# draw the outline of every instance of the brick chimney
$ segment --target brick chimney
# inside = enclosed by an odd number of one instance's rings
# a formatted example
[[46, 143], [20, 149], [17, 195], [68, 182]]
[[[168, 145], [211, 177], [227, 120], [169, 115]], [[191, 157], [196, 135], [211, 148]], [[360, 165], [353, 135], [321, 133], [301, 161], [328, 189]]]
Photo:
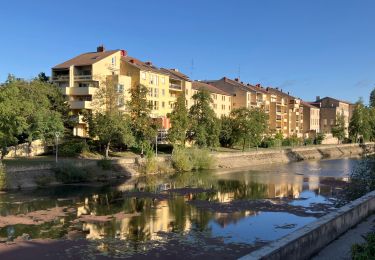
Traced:
[[97, 47], [97, 52], [104, 52], [105, 50], [105, 49], [104, 45], [101, 45]]
[[237, 78], [233, 79], [237, 82], [239, 82], [239, 78]]
[[169, 70], [173, 71], [178, 72], [179, 72], [179, 70], [175, 68], [173, 68]]
[[316, 96], [316, 101], [320, 100], [320, 96]]
[[150, 61], [146, 61], [145, 64], [149, 66], [152, 66], [152, 62]]

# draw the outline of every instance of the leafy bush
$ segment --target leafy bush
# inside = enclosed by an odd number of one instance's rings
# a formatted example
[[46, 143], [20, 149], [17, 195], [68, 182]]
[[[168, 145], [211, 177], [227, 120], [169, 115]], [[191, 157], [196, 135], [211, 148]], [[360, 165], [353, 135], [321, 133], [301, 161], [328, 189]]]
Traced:
[[213, 159], [210, 155], [208, 150], [204, 149], [201, 149], [195, 148], [190, 151], [190, 159], [193, 165], [193, 170], [209, 169], [212, 168], [213, 164]]
[[172, 162], [172, 166], [177, 170], [175, 171], [181, 172], [188, 171], [192, 170], [193, 166], [190, 159], [189, 154], [187, 149], [177, 147], [173, 149], [171, 160]]
[[301, 144], [302, 143], [300, 137], [299, 139], [296, 135], [292, 135], [294, 136], [291, 136], [287, 138], [285, 138], [282, 142], [282, 146], [296, 146]]
[[322, 144], [322, 143], [325, 138], [325, 134], [322, 133], [318, 133], [316, 136], [315, 140], [315, 144], [319, 145]]
[[65, 183], [74, 183], [85, 182], [90, 181], [92, 176], [91, 175], [87, 169], [74, 165], [73, 163], [66, 162], [64, 163], [58, 163], [55, 169], [55, 175], [57, 180], [62, 182]]
[[104, 170], [110, 170], [112, 169], [112, 165], [111, 160], [105, 159], [106, 158], [102, 159], [98, 161], [97, 160], [97, 165], [103, 169]]
[[369, 259], [375, 259], [375, 232], [370, 232], [365, 238], [366, 242], [362, 244], [354, 244], [351, 249], [352, 259], [356, 260]]
[[311, 138], [308, 138], [304, 140], [305, 145], [312, 145], [314, 142], [315, 141]]
[[352, 172], [349, 177], [350, 183], [345, 189], [345, 196], [348, 201], [356, 199], [374, 190], [375, 190], [375, 157], [366, 157], [357, 164], [354, 168]]
[[89, 149], [89, 148], [85, 141], [79, 140], [71, 140], [59, 145], [59, 155], [67, 157], [74, 157], [80, 155], [82, 152], [90, 150]]
[[5, 190], [7, 187], [7, 177], [4, 165], [0, 162], [0, 191], [3, 190]]
[[175, 148], [173, 151], [171, 161], [172, 159], [172, 166], [179, 172], [189, 171], [193, 170], [208, 169], [212, 168], [213, 163], [214, 163], [213, 159], [210, 155], [208, 150], [195, 148], [191, 149], [179, 148]]
[[264, 148], [268, 148], [275, 147], [276, 145], [277, 140], [271, 137], [267, 137], [263, 139], [260, 145], [260, 147]]

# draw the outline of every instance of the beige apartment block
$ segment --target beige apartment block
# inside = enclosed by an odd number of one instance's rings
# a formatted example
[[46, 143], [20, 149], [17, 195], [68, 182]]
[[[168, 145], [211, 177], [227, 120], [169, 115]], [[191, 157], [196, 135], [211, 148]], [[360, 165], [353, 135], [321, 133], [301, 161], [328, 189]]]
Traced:
[[[211, 93], [212, 102], [211, 105], [217, 117], [220, 118], [223, 116], [227, 116], [230, 114], [232, 107], [232, 96], [228, 93], [222, 90], [221, 90], [210, 84], [204, 83], [205, 82], [194, 81], [192, 84], [193, 92], [194, 94], [198, 92], [200, 90], [206, 90]], [[192, 99], [191, 106], [193, 102], [193, 100]]]
[[167, 115], [172, 112], [175, 103], [178, 96], [185, 92], [187, 97], [187, 105], [190, 102], [192, 93], [191, 82], [187, 76], [179, 72], [175, 69], [162, 69], [155, 66], [150, 62], [143, 62], [135, 58], [127, 56], [126, 50], [116, 50], [106, 51], [103, 46], [99, 46], [96, 52], [84, 53], [73, 58], [52, 68], [52, 80], [61, 90], [66, 97], [70, 106], [72, 115], [75, 117], [76, 124], [73, 130], [74, 135], [83, 137], [87, 136], [88, 126], [83, 120], [82, 111], [86, 110], [94, 112], [101, 108], [96, 105], [96, 93], [100, 88], [110, 84], [117, 88], [119, 94], [118, 101], [118, 107], [126, 113], [126, 102], [130, 100], [130, 89], [138, 85], [145, 85], [148, 89], [148, 93], [147, 100], [152, 110], [151, 117], [160, 122], [161, 128], [167, 130], [170, 126], [170, 122]]
[[272, 107], [276, 106], [276, 129], [282, 132], [285, 137], [296, 135], [298, 137], [303, 137], [303, 124], [304, 120], [303, 115], [303, 109], [302, 100], [293, 96], [289, 95], [289, 92], [285, 93], [281, 89], [275, 88], [267, 88], [267, 91], [275, 96], [276, 101], [272, 99]]
[[304, 137], [309, 138], [315, 137], [317, 133], [321, 132], [320, 131], [320, 109], [317, 107], [310, 104], [306, 102], [302, 101], [304, 118], [303, 127]]
[[348, 130], [350, 119], [352, 115], [354, 105], [349, 102], [344, 101], [329, 97], [325, 97], [323, 98], [317, 97], [315, 102], [311, 103], [312, 104], [320, 109], [320, 129], [322, 133], [329, 134], [331, 133], [332, 127], [336, 125], [336, 120], [340, 115], [344, 115], [345, 127], [346, 136], [348, 137]]
[[79, 55], [52, 68], [52, 80], [61, 90], [66, 97], [70, 106], [72, 115], [75, 120], [76, 124], [73, 130], [73, 134], [77, 136], [87, 136], [87, 124], [84, 122], [81, 114], [82, 110], [92, 111], [94, 108], [93, 100], [98, 89], [105, 86], [110, 82], [116, 86], [118, 92], [123, 94], [122, 98], [120, 93], [118, 103], [124, 110], [124, 101], [128, 92], [127, 91], [130, 87], [130, 77], [120, 74], [120, 69], [121, 59], [126, 53], [122, 50], [116, 50], [106, 51], [103, 46], [99, 46], [96, 52], [90, 52]]
[[150, 62], [144, 62], [132, 57], [127, 56], [122, 57], [121, 70], [121, 74], [129, 76], [131, 79], [131, 87], [134, 87], [138, 85], [142, 85], [148, 88], [148, 101], [151, 108], [151, 117], [159, 120], [162, 126], [162, 129], [169, 129], [171, 125], [168, 116], [173, 110], [177, 97], [183, 93], [186, 95], [187, 103], [189, 103], [192, 90], [191, 86], [191, 82], [187, 76], [181, 73], [176, 69], [169, 69], [159, 68], [155, 66]]

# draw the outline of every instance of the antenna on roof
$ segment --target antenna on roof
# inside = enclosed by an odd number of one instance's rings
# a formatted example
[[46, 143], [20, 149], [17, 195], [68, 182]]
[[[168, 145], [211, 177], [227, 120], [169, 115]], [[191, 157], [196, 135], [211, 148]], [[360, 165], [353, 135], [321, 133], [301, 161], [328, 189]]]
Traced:
[[238, 68], [238, 78], [240, 82], [241, 72], [241, 66], [239, 63]]
[[190, 78], [193, 79], [193, 73], [195, 68], [194, 67], [194, 59], [192, 59], [191, 62], [191, 69]]

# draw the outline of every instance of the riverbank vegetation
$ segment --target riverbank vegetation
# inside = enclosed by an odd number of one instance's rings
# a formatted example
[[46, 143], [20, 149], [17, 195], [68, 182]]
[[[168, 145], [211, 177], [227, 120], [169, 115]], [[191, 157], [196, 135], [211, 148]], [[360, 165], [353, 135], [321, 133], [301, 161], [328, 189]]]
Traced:
[[[167, 168], [174, 167], [176, 171], [186, 171], [210, 168], [213, 164], [210, 153], [227, 149], [233, 151], [265, 148], [320, 144], [324, 138], [324, 134], [318, 134], [313, 138], [300, 138], [295, 135], [285, 139], [281, 133], [272, 131], [268, 128], [267, 115], [261, 108], [243, 108], [235, 109], [227, 116], [217, 118], [211, 106], [213, 101], [209, 92], [205, 90], [199, 90], [193, 96], [194, 103], [188, 110], [183, 93], [179, 96], [172, 112], [169, 116], [171, 124], [166, 140], [173, 149], [166, 149], [172, 158], [169, 165], [161, 165], [156, 158], [157, 137], [161, 122], [151, 116], [152, 106], [147, 100], [148, 90], [145, 86], [139, 85], [131, 88], [129, 101], [124, 100], [124, 89], [108, 78], [103, 81], [104, 88], [100, 88], [96, 93], [92, 103], [95, 113], [88, 111], [82, 111], [80, 115], [88, 125], [89, 138], [72, 137], [72, 129], [77, 120], [77, 116], [70, 113], [69, 107], [64, 97], [57, 87], [50, 83], [42, 72], [37, 78], [28, 81], [20, 79], [10, 75], [0, 90], [0, 145], [2, 149], [1, 158], [5, 156], [9, 146], [25, 143], [30, 143], [35, 140], [43, 140], [45, 144], [54, 150], [56, 132], [60, 134], [59, 155], [64, 157], [103, 158], [109, 158], [113, 154], [130, 153], [132, 157], [138, 154], [145, 158], [142, 171], [146, 173], [155, 172], [160, 172], [160, 168]], [[346, 140], [343, 135], [343, 121], [338, 117], [337, 124], [333, 129], [333, 134], [341, 141], [374, 140], [375, 131], [374, 108], [375, 100], [367, 108], [360, 100], [355, 107], [349, 127], [350, 139]], [[158, 153], [163, 152], [162, 148]]]
[[365, 238], [366, 242], [361, 244], [354, 244], [351, 249], [352, 260], [356, 260], [375, 259], [375, 232], [371, 232], [365, 236]]

